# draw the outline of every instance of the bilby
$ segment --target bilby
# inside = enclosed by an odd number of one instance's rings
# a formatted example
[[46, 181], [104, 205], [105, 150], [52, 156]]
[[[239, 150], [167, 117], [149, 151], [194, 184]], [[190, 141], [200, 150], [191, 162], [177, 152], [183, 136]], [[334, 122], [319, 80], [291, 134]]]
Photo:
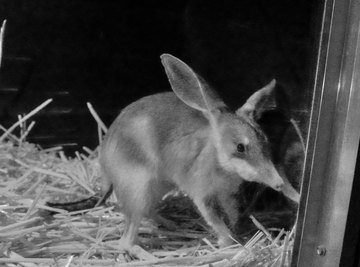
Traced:
[[[126, 226], [120, 241], [122, 247], [130, 247], [137, 242], [137, 231], [142, 218], [152, 214], [157, 204], [167, 192], [175, 187], [185, 192], [193, 201], [204, 218], [217, 234], [219, 245], [224, 246], [232, 243], [231, 230], [236, 222], [238, 213], [235, 195], [243, 180], [262, 183], [280, 192], [286, 184], [271, 161], [268, 140], [254, 119], [263, 110], [262, 106], [271, 97], [275, 84], [274, 80], [252, 95], [237, 112], [232, 112], [206, 82], [186, 64], [172, 55], [162, 54], [161, 59], [173, 92], [161, 93], [145, 97], [125, 107], [108, 130], [100, 149], [100, 162], [103, 178], [103, 194], [113, 187], [121, 208], [126, 217]], [[290, 191], [289, 199], [298, 200], [297, 191]]]

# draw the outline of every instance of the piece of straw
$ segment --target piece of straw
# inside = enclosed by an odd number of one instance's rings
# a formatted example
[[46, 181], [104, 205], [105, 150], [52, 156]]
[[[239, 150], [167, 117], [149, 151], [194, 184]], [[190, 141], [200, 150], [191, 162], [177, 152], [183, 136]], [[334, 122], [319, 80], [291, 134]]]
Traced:
[[6, 25], [6, 20], [4, 20], [1, 27], [0, 32], [0, 67], [1, 67], [3, 55], [3, 48], [4, 40], [4, 36]]
[[25, 226], [36, 222], [42, 219], [39, 217], [34, 217], [25, 221], [20, 221], [16, 223], [5, 226], [0, 228], [0, 232], [7, 232], [15, 228], [17, 228]]
[[26, 140], [26, 138], [32, 129], [34, 127], [35, 123], [33, 120], [24, 132], [20, 137], [19, 142], [20, 143]]
[[303, 153], [305, 154], [306, 148], [304, 139], [302, 135], [299, 127], [295, 120], [291, 118], [290, 121], [294, 128], [296, 132], [301, 143], [303, 149]]
[[94, 118], [99, 126], [100, 126], [103, 132], [106, 133], [108, 129], [107, 128], [103, 122], [100, 118], [96, 111], [94, 109], [92, 105], [90, 104], [92, 103], [87, 102], [87, 106], [91, 114]]
[[288, 233], [285, 237], [284, 241], [283, 250], [281, 255], [281, 259], [279, 267], [283, 267], [285, 263], [286, 258], [288, 253], [289, 237], [289, 235]]
[[46, 106], [53, 101], [51, 100], [53, 99], [48, 99], [36, 108], [27, 114], [10, 127], [0, 138], [0, 143], [4, 141], [4, 140], [14, 129], [20, 125], [21, 125], [21, 123], [25, 121], [37, 113]]
[[272, 243], [273, 240], [271, 234], [267, 231], [263, 225], [257, 220], [256, 219], [253, 215], [248, 216], [250, 217], [250, 218], [257, 227], [264, 233], [265, 233], [265, 234]]
[[27, 220], [34, 209], [40, 198], [40, 197], [42, 194], [46, 186], [46, 184], [44, 184], [40, 185], [40, 187], [39, 192], [33, 201], [31, 206], [30, 207], [27, 212], [22, 219], [23, 221]]

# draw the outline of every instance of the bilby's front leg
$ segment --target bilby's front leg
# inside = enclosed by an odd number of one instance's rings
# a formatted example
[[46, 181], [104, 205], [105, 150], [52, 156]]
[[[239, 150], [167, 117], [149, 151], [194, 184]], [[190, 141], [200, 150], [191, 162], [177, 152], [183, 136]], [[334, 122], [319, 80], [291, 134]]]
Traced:
[[[224, 247], [234, 244], [234, 239], [231, 235], [231, 227], [235, 224], [237, 211], [235, 205], [235, 201], [225, 202], [226, 199], [224, 195], [215, 193], [201, 198], [193, 199], [198, 208], [200, 212], [209, 225], [214, 229], [218, 236], [218, 243], [220, 247]], [[231, 201], [231, 198], [227, 199]]]

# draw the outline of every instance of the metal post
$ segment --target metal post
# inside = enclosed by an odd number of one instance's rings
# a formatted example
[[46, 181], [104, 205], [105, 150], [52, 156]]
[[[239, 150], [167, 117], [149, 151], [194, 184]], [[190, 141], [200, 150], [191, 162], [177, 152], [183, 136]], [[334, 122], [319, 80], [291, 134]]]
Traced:
[[302, 195], [299, 210], [296, 236], [292, 266], [309, 266], [323, 267], [339, 266], [354, 173], [360, 134], [360, 1], [340, 0], [329, 0], [325, 1], [315, 80], [314, 81], [314, 97], [310, 124], [307, 155], [305, 161], [304, 180], [302, 188]]

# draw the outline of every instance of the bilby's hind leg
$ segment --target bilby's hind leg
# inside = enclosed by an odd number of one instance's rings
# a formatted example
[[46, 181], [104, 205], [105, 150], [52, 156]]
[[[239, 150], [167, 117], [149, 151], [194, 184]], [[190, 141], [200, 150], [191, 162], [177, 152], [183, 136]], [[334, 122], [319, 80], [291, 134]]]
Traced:
[[127, 175], [121, 177], [126, 177], [127, 181], [126, 183], [121, 183], [121, 179], [114, 183], [117, 196], [122, 211], [126, 217], [124, 231], [120, 240], [120, 247], [125, 248], [130, 248], [137, 243], [138, 231], [141, 221], [144, 216], [147, 216], [154, 205], [153, 197], [151, 193], [152, 187], [151, 183], [152, 173], [151, 169], [144, 166], [131, 166], [131, 171], [129, 170], [126, 172], [122, 171], [119, 175]]
[[141, 221], [142, 217], [137, 215], [136, 219], [133, 215], [133, 217], [125, 219], [125, 227], [121, 237], [119, 241], [119, 247], [122, 249], [129, 251], [133, 245], [137, 243], [138, 241], [138, 231]]

